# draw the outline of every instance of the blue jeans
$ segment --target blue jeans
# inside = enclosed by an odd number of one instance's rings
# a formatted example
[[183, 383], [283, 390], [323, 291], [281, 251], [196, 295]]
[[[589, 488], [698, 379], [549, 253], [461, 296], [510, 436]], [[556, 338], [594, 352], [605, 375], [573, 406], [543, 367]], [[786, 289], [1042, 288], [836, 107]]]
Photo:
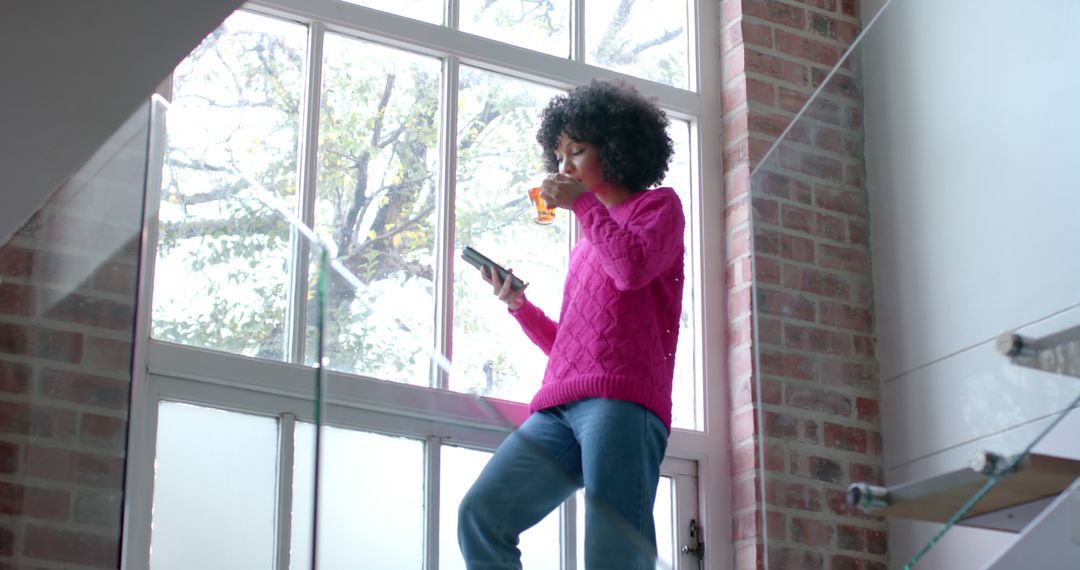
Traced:
[[656, 553], [653, 509], [660, 467], [668, 443], [667, 429], [657, 416], [636, 403], [603, 399], [588, 399], [536, 412], [501, 444], [459, 506], [458, 540], [468, 570], [496, 570], [521, 569], [519, 535], [543, 519], [576, 490], [586, 488], [585, 546], [586, 570], [655, 570]]

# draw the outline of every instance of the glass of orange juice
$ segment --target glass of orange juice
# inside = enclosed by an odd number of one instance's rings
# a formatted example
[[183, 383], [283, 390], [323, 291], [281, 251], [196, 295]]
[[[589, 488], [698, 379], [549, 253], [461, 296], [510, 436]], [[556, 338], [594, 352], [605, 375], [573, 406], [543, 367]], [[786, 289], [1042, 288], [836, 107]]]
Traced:
[[536, 223], [545, 225], [553, 223], [555, 219], [555, 213], [556, 209], [547, 205], [544, 199], [541, 195], [541, 189], [538, 185], [528, 190], [528, 195], [530, 200], [534, 206], [536, 214], [534, 220]]

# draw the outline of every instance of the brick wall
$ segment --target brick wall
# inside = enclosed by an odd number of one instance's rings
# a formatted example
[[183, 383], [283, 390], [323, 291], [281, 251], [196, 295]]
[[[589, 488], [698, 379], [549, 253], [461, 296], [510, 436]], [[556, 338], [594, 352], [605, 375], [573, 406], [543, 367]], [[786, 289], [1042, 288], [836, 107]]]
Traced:
[[[738, 569], [763, 568], [766, 549], [770, 568], [884, 569], [888, 558], [885, 521], [848, 510], [843, 491], [852, 480], [882, 481], [883, 469], [879, 416], [879, 377], [875, 354], [866, 193], [863, 185], [862, 106], [856, 59], [847, 62], [769, 158], [762, 159], [861, 30], [856, 0], [722, 0], [724, 166], [725, 170], [731, 399], [732, 404], [734, 536]], [[760, 376], [761, 394], [756, 391], [755, 374]], [[759, 168], [751, 182], [750, 169]]]
[[[141, 207], [141, 174], [116, 159], [94, 162], [90, 181], [79, 175], [59, 191], [8, 243], [0, 245], [0, 569], [91, 569], [119, 567], [121, 514], [138, 251], [137, 233]], [[131, 141], [137, 159], [140, 139]]]

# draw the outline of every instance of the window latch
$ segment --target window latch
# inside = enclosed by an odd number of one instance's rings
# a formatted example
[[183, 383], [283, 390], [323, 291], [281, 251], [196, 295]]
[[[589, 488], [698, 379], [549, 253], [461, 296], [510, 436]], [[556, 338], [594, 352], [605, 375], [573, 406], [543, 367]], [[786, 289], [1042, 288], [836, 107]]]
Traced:
[[682, 554], [688, 554], [694, 556], [699, 562], [703, 561], [705, 550], [705, 546], [701, 538], [701, 530], [695, 518], [690, 520], [689, 527], [689, 534], [690, 544], [682, 546], [681, 551]]

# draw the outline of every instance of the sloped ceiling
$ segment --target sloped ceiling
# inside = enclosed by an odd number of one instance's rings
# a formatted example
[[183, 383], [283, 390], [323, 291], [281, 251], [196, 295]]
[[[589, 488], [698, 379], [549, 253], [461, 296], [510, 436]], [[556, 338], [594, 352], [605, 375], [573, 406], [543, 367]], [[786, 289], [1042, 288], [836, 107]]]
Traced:
[[62, 182], [84, 163], [191, 50], [243, 2], [238, 0], [15, 0], [0, 7], [0, 244], [6, 243]]

